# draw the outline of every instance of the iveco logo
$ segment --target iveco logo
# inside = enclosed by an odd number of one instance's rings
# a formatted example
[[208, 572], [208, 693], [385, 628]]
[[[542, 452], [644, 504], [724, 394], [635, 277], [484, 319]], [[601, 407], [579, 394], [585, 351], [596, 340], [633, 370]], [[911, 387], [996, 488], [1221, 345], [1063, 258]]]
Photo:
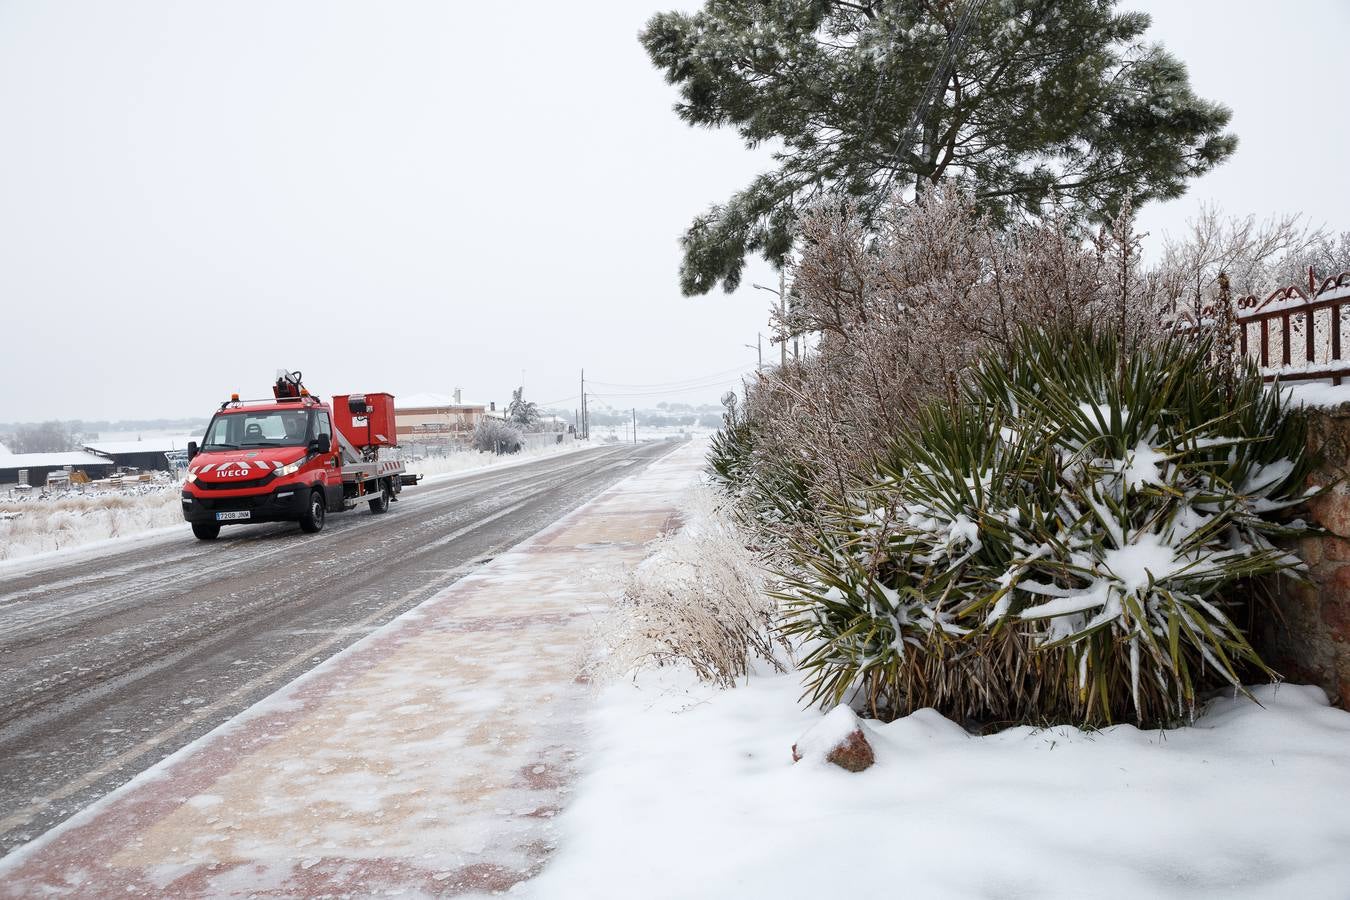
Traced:
[[217, 475], [224, 477], [240, 477], [248, 474], [248, 470], [227, 470], [221, 469], [217, 471]]

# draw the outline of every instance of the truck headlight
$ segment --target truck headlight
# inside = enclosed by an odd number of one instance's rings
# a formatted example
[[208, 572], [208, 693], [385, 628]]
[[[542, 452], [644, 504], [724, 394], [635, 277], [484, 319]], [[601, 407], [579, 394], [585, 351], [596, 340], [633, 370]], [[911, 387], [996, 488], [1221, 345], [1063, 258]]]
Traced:
[[282, 478], [296, 473], [299, 469], [302, 461], [298, 460], [290, 464], [284, 466], [274, 472], [274, 478]]

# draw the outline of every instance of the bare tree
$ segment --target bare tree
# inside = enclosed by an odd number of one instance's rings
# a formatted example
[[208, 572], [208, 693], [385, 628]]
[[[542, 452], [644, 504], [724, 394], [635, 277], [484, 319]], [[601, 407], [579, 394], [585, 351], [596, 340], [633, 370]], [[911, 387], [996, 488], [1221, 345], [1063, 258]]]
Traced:
[[54, 420], [35, 425], [18, 426], [14, 432], [6, 437], [4, 442], [13, 453], [32, 453], [59, 452], [77, 449], [77, 437], [66, 424]]
[[1350, 231], [1343, 231], [1337, 235], [1323, 234], [1300, 253], [1287, 255], [1280, 265], [1277, 279], [1278, 285], [1292, 284], [1301, 285], [1305, 283], [1310, 266], [1319, 278], [1333, 277], [1350, 271]]
[[920, 407], [936, 399], [952, 400], [980, 354], [1009, 345], [1019, 326], [1072, 320], [1125, 331], [1128, 337], [1161, 326], [1162, 278], [1143, 267], [1129, 209], [1110, 226], [1090, 235], [1077, 230], [1067, 217], [1054, 214], [1007, 231], [985, 218], [969, 194], [939, 186], [913, 202], [894, 201], [870, 225], [854, 210], [829, 205], [815, 210], [803, 220], [786, 332], [813, 335], [814, 351], [801, 360], [760, 375], [748, 388], [745, 412], [754, 422], [757, 453], [775, 465], [787, 460], [808, 472], [812, 483], [838, 496], [891, 437], [899, 433]]
[[1161, 270], [1164, 290], [1172, 302], [1172, 312], [1187, 312], [1200, 319], [1204, 308], [1216, 297], [1219, 273], [1226, 273], [1233, 296], [1260, 295], [1281, 286], [1306, 280], [1306, 267], [1302, 277], [1290, 281], [1282, 277], [1292, 260], [1307, 257], [1311, 249], [1327, 239], [1324, 230], [1311, 228], [1301, 215], [1288, 215], [1259, 220], [1254, 216], [1225, 216], [1216, 205], [1202, 206], [1198, 216], [1188, 221], [1187, 232], [1179, 239], [1167, 238]]

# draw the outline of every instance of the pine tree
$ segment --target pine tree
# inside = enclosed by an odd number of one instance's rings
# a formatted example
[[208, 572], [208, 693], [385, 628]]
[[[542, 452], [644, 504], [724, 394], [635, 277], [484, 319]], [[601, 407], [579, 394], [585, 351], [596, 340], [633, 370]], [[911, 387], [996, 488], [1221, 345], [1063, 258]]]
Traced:
[[[1136, 203], [1182, 195], [1187, 179], [1204, 173], [1233, 154], [1237, 138], [1223, 131], [1231, 116], [1229, 109], [1194, 95], [1183, 64], [1159, 46], [1142, 42], [1150, 19], [1140, 12], [1117, 12], [1115, 0], [709, 0], [698, 13], [667, 12], [653, 17], [639, 37], [653, 62], [681, 92], [675, 111], [692, 126], [734, 127], [749, 146], [777, 143], [776, 168], [696, 219], [685, 234], [681, 284], [686, 294], [706, 294], [720, 282], [728, 292], [738, 287], [746, 256], [755, 252], [780, 266], [791, 249], [796, 209], [821, 198], [855, 198], [866, 208], [896, 188], [919, 189], [958, 176], [997, 220], [1008, 221], [1020, 211], [1039, 212], [1053, 201], [1084, 218], [1110, 222], [1128, 196]], [[913, 131], [908, 126], [935, 71], [939, 71], [953, 49], [945, 79]], [[974, 10], [963, 41], [957, 39], [966, 9]]]
[[531, 426], [539, 420], [540, 416], [537, 403], [523, 400], [523, 386], [512, 391], [512, 400], [508, 406], [506, 412], [507, 421], [522, 428]]

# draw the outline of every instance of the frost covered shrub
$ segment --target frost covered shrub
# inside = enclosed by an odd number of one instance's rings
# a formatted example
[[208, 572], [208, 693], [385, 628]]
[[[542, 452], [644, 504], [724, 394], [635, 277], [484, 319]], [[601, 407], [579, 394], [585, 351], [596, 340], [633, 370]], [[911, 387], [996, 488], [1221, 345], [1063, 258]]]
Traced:
[[688, 664], [700, 678], [728, 688], [746, 674], [752, 654], [781, 672], [773, 629], [777, 603], [764, 591], [764, 569], [756, 554], [746, 547], [747, 535], [728, 513], [726, 497], [710, 486], [700, 485], [688, 494], [682, 506], [683, 528], [661, 539], [652, 554], [626, 579], [623, 594], [605, 621], [601, 636], [610, 653], [595, 667], [603, 674], [620, 674], [650, 665]]
[[749, 422], [736, 417], [734, 407], [724, 416], [723, 427], [711, 437], [709, 448], [709, 473], [723, 488], [733, 493], [743, 488], [753, 471], [751, 456], [754, 447], [753, 434]]
[[1305, 499], [1305, 425], [1249, 367], [1230, 385], [1207, 365], [1209, 343], [1176, 339], [1120, 341], [1114, 333], [1069, 326], [1046, 330], [1022, 329], [1006, 350], [984, 354], [954, 407], [931, 405], [887, 447], [863, 486], [834, 496], [815, 540], [795, 543], [785, 591], [793, 610], [789, 632], [810, 648], [803, 662], [811, 697], [828, 703], [859, 696], [878, 715], [898, 715], [929, 705], [951, 716], [987, 722], [1173, 723], [1191, 718], [1199, 693], [1222, 684], [1239, 685], [1243, 671], [1266, 670], [1238, 623], [1239, 594], [1231, 589], [1248, 578], [1299, 569], [1299, 562], [1272, 543], [1302, 526], [1280, 523], [1277, 512]]
[[791, 535], [799, 535], [814, 528], [815, 510], [810, 488], [813, 478], [809, 466], [801, 459], [777, 457], [755, 458], [756, 443], [754, 422], [748, 416], [738, 417], [733, 404], [725, 415], [722, 429], [713, 435], [710, 443], [708, 472], [717, 486], [734, 501], [729, 510], [764, 543], [777, 548]]
[[523, 436], [519, 430], [496, 418], [484, 417], [476, 424], [471, 441], [475, 450], [503, 454], [519, 452], [523, 444]]
[[[808, 335], [806, 358], [758, 375], [748, 387], [743, 416], [754, 436], [740, 471], [763, 476], [757, 482], [768, 490], [788, 471], [803, 476], [808, 503], [797, 508], [807, 517], [824, 497], [847, 491], [869, 468], [876, 453], [911, 423], [919, 410], [935, 400], [953, 402], [983, 352], [1006, 349], [1019, 328], [1065, 322], [1123, 329], [1133, 334], [1159, 329], [1164, 302], [1157, 278], [1142, 268], [1128, 208], [1112, 226], [1094, 233], [1056, 214], [1004, 229], [985, 218], [973, 197], [950, 184], [926, 192], [918, 201], [887, 203], [870, 224], [849, 208], [825, 204], [802, 219], [798, 263], [792, 270], [791, 305], [779, 321], [783, 335]], [[771, 509], [763, 517], [772, 543], [794, 538], [803, 521]], [[775, 502], [772, 494], [760, 494], [755, 481], [744, 476], [736, 488], [756, 513]]]

